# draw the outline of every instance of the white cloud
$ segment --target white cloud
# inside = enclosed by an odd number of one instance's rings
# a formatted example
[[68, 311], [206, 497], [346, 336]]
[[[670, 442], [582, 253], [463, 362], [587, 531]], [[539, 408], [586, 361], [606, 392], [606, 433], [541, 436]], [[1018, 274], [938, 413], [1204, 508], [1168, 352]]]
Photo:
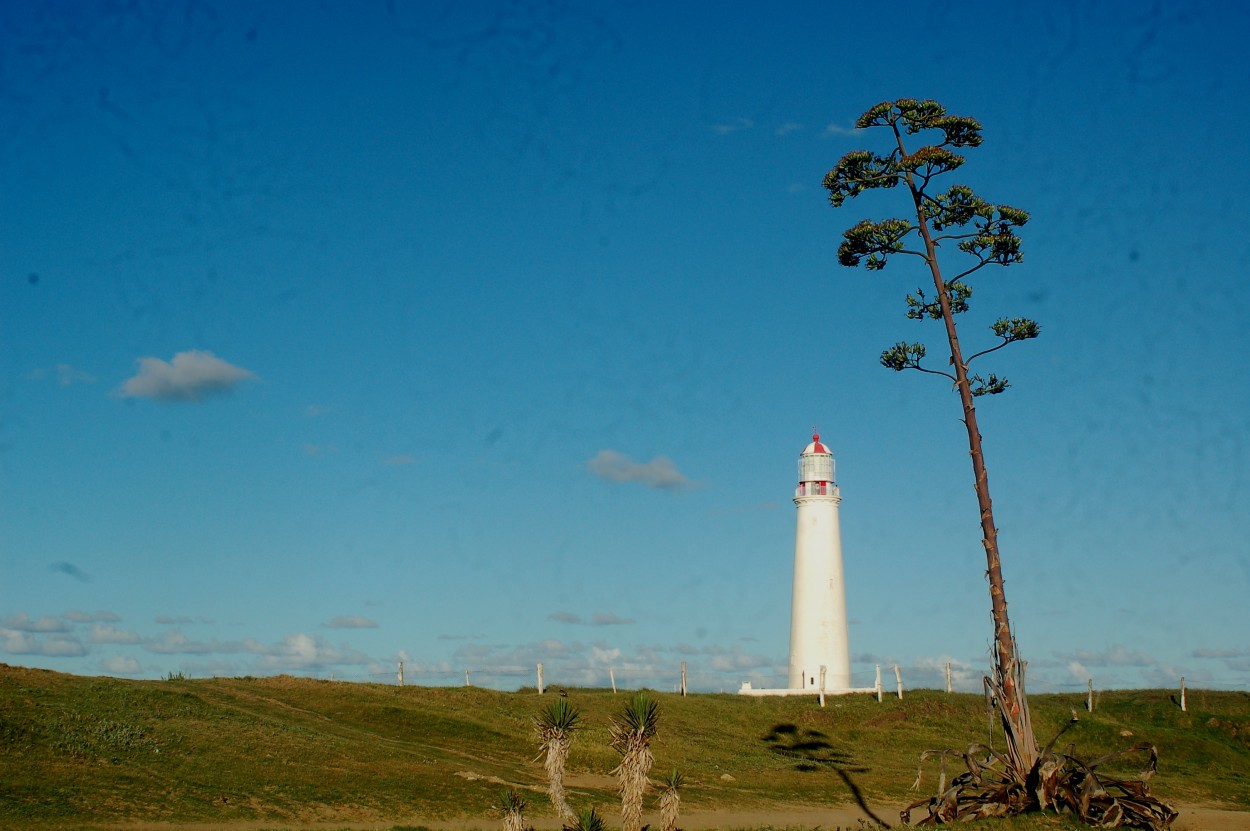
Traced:
[[145, 648], [152, 652], [160, 654], [203, 654], [240, 651], [241, 647], [220, 644], [216, 642], [200, 642], [189, 639], [177, 629], [167, 630], [159, 639], [149, 641], [144, 644]]
[[140, 673], [141, 668], [138, 662], [135, 658], [127, 656], [112, 656], [101, 661], [100, 668], [104, 673], [112, 675], [136, 675]]
[[772, 661], [765, 657], [738, 652], [711, 656], [707, 665], [713, 670], [720, 672], [728, 672], [759, 669], [770, 666]]
[[802, 129], [803, 125], [796, 122], [786, 122], [779, 126], [775, 131], [775, 135], [780, 136], [784, 136]]
[[825, 128], [822, 134], [823, 137], [827, 138], [835, 136], [844, 136], [855, 135], [858, 129], [854, 127], [847, 127], [834, 123], [829, 123]]
[[635, 621], [631, 618], [622, 617], [612, 613], [602, 612], [595, 612], [588, 620], [580, 615], [566, 611], [557, 611], [547, 615], [548, 620], [576, 625], [605, 626], [633, 624]]
[[314, 671], [339, 666], [373, 666], [377, 664], [375, 660], [345, 644], [335, 647], [319, 637], [303, 633], [288, 634], [281, 642], [269, 644], [250, 638], [240, 641], [193, 641], [177, 630], [169, 630], [160, 639], [147, 641], [143, 645], [147, 650], [160, 654], [187, 654], [196, 655], [249, 653], [259, 657], [254, 668], [261, 671]]
[[551, 686], [567, 685], [607, 687], [613, 676], [619, 688], [633, 689], [644, 686], [664, 690], [676, 689], [681, 677], [681, 662], [687, 662], [688, 685], [693, 689], [734, 690], [746, 679], [761, 684], [785, 674], [785, 668], [769, 657], [745, 652], [741, 648], [716, 645], [641, 645], [625, 650], [605, 640], [586, 641], [549, 639], [521, 644], [494, 644], [472, 643], [460, 646], [438, 671], [424, 667], [429, 680], [418, 683], [460, 683], [465, 670], [469, 670], [473, 684], [504, 689], [535, 684], [536, 664], [543, 663], [545, 682]]
[[1073, 660], [1068, 662], [1066, 668], [1074, 682], [1079, 683], [1085, 683], [1092, 678], [1093, 675], [1087, 667], [1079, 661]]
[[89, 374], [66, 363], [58, 363], [51, 370], [44, 368], [37, 369], [31, 372], [29, 378], [36, 380], [40, 380], [54, 373], [57, 378], [58, 384], [62, 387], [66, 387], [76, 383], [95, 383], [96, 379]]
[[692, 487], [693, 483], [677, 469], [674, 463], [666, 457], [658, 456], [645, 463], [640, 463], [617, 451], [608, 449], [601, 451], [586, 463], [588, 468], [599, 477], [612, 482], [639, 482], [653, 488], [662, 489], [679, 489]]
[[1143, 669], [1140, 673], [1150, 686], [1155, 687], [1167, 688], [1176, 686], [1179, 682], [1179, 677], [1188, 676], [1191, 685], [1201, 685], [1210, 683], [1210, 673], [1201, 673], [1198, 677], [1193, 673], [1187, 672], [1184, 668], [1166, 664], [1160, 665]]
[[346, 665], [365, 666], [376, 663], [372, 658], [344, 644], [339, 647], [335, 647], [319, 637], [302, 633], [293, 633], [284, 637], [281, 643], [265, 645], [250, 639], [244, 642], [244, 649], [262, 656], [261, 665], [268, 669], [291, 670], [314, 670]]
[[47, 615], [32, 620], [24, 611], [4, 618], [3, 625], [7, 628], [28, 632], [48, 633], [53, 632], [66, 632], [70, 630], [69, 625], [55, 617]]
[[1197, 648], [1192, 653], [1193, 657], [1204, 658], [1238, 658], [1246, 655], [1250, 655], [1250, 650], [1231, 649]]
[[748, 129], [754, 126], [754, 122], [751, 119], [740, 117], [735, 119], [731, 122], [715, 124], [712, 128], [717, 134], [724, 135]]
[[46, 638], [40, 638], [28, 632], [9, 628], [0, 628], [0, 651], [15, 654], [36, 655], [48, 657], [77, 657], [87, 654], [87, 649], [76, 637], [66, 634], [54, 634]]
[[914, 660], [912, 668], [902, 670], [906, 682], [910, 670], [915, 672], [917, 677], [910, 685], [915, 686], [927, 686], [945, 690], [946, 678], [946, 665], [950, 664], [952, 688], [958, 690], [981, 690], [983, 672], [974, 668], [967, 662], [945, 655], [934, 657], [922, 656]]
[[627, 625], [636, 622], [631, 618], [626, 618], [610, 613], [593, 613], [591, 620], [591, 625], [597, 626], [620, 625]]
[[138, 360], [139, 369], [136, 375], [123, 382], [116, 392], [120, 398], [150, 398], [170, 402], [197, 402], [208, 396], [227, 393], [245, 381], [258, 379], [252, 371], [229, 363], [204, 350], [188, 350], [175, 354], [170, 362], [154, 357], [143, 357]]
[[596, 644], [592, 645], [589, 657], [590, 666], [610, 666], [614, 663], [620, 662], [622, 655], [622, 651], [618, 648], [605, 646]]
[[1061, 656], [1066, 660], [1074, 659], [1088, 666], [1098, 667], [1117, 666], [1130, 666], [1141, 667], [1152, 666], [1158, 663], [1156, 659], [1142, 652], [1128, 649], [1121, 645], [1117, 644], [1102, 652], [1096, 653], [1085, 650], [1078, 650], [1073, 655]]
[[122, 619], [116, 614], [108, 611], [98, 610], [94, 613], [90, 613], [77, 610], [72, 610], [64, 613], [61, 617], [76, 623], [109, 622], [117, 622]]
[[322, 625], [327, 628], [345, 628], [349, 629], [370, 628], [378, 628], [378, 624], [371, 619], [361, 616], [338, 616]]
[[141, 642], [140, 636], [135, 632], [118, 628], [107, 624], [94, 624], [91, 628], [87, 638], [90, 643], [97, 644], [136, 644]]

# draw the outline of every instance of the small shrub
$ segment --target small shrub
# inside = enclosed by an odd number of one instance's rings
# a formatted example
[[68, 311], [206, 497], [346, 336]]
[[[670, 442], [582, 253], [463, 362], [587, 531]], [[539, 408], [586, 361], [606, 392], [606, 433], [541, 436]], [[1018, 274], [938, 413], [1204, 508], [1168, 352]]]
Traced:
[[563, 831], [606, 831], [606, 826], [603, 820], [598, 814], [594, 807], [578, 812], [572, 824], [563, 826]]

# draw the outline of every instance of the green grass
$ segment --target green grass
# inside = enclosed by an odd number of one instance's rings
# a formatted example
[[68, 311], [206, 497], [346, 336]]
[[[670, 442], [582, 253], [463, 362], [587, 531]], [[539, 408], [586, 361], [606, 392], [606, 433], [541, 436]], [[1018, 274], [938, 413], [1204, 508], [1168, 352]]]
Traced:
[[[139, 820], [178, 823], [261, 823], [279, 829], [314, 823], [376, 823], [410, 828], [434, 820], [469, 819], [482, 828], [496, 828], [499, 793], [510, 786], [527, 792], [530, 820], [553, 827], [530, 721], [544, 703], [532, 690], [506, 694], [475, 688], [426, 688], [333, 682], [290, 677], [143, 681], [80, 677], [0, 665], [0, 828], [105, 827]], [[658, 770], [680, 769], [688, 780], [682, 796], [684, 809], [818, 806], [852, 802], [854, 787], [872, 804], [893, 805], [919, 797], [910, 791], [920, 751], [986, 741], [985, 701], [978, 695], [913, 691], [905, 699], [831, 698], [822, 710], [813, 699], [656, 694], [661, 710], [659, 733], [653, 745]], [[1039, 736], [1044, 742], [1078, 710], [1081, 721], [1060, 740], [1087, 759], [1146, 740], [1159, 746], [1160, 770], [1152, 785], [1162, 799], [1250, 810], [1250, 693], [1189, 691], [1187, 714], [1180, 711], [1166, 690], [1103, 693], [1093, 714], [1083, 712], [1083, 695], [1031, 696]], [[626, 698], [608, 691], [572, 689], [568, 693], [585, 718], [569, 759], [570, 803], [615, 816], [615, 796], [606, 775], [620, 758], [608, 746], [608, 723]], [[1060, 818], [1044, 817], [978, 828], [1063, 829]], [[922, 791], [935, 786], [937, 770], [927, 769]]]

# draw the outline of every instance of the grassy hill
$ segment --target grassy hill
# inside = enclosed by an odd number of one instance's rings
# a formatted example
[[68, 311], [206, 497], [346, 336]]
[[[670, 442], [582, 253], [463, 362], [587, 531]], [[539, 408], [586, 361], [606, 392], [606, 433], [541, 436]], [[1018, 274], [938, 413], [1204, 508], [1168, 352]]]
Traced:
[[[334, 682], [292, 677], [138, 681], [73, 676], [0, 664], [0, 828], [110, 826], [149, 821], [287, 827], [319, 821], [396, 823], [474, 818], [485, 828], [499, 826], [492, 809], [507, 785], [530, 789], [531, 819], [552, 826], [529, 720], [545, 701], [531, 690], [507, 694], [470, 687], [432, 688]], [[920, 750], [964, 746], [987, 738], [987, 714], [982, 696], [916, 690], [880, 703], [870, 696], [831, 698], [822, 710], [814, 699], [757, 699], [732, 695], [660, 695], [661, 722], [654, 777], [676, 766], [691, 780], [682, 803], [692, 808], [759, 808], [851, 802], [853, 786], [874, 803], [909, 802]], [[1077, 711], [1081, 720], [1061, 741], [1090, 758], [1146, 740], [1159, 746], [1160, 768], [1153, 790], [1166, 800], [1250, 809], [1250, 693], [1190, 691], [1187, 712], [1181, 712], [1166, 690], [1103, 693], [1093, 714], [1083, 711], [1084, 695], [1031, 696], [1038, 733], [1045, 741]], [[571, 689], [569, 699], [583, 710], [587, 727], [578, 735], [571, 758], [571, 802], [576, 808], [594, 804], [616, 810], [609, 772], [618, 758], [607, 746], [607, 723], [626, 698], [604, 690]], [[926, 772], [925, 792], [936, 783], [936, 769]], [[1119, 767], [1127, 773], [1139, 766], [1136, 759]]]

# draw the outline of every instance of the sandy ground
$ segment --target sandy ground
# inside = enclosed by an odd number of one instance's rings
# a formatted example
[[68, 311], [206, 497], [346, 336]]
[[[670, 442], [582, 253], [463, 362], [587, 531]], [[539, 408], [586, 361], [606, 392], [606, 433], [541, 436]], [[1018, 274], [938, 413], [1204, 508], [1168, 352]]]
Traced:
[[[682, 811], [680, 826], [687, 831], [711, 831], [732, 829], [797, 826], [814, 829], [860, 831], [860, 821], [868, 819], [864, 811], [854, 806], [839, 806], [826, 809], [801, 807], [772, 810], [752, 810]], [[497, 819], [487, 818], [444, 821], [405, 817], [385, 822], [363, 823], [338, 821], [293, 824], [280, 821], [248, 821], [224, 823], [179, 824], [135, 822], [111, 826], [121, 831], [260, 831], [264, 829], [298, 829], [310, 831], [349, 829], [356, 831], [387, 831], [396, 826], [410, 827], [423, 826], [438, 831], [463, 831], [496, 829], [501, 825]], [[1250, 831], [1250, 812], [1207, 807], [1180, 805], [1180, 818], [1173, 824], [1173, 831]], [[892, 826], [898, 826], [898, 806], [872, 806], [874, 813]], [[554, 822], [541, 820], [536, 823], [537, 831], [556, 831], [560, 826]], [[644, 815], [644, 822], [650, 822], [653, 828], [660, 827], [656, 816]], [[610, 825], [616, 817], [607, 817]]]

